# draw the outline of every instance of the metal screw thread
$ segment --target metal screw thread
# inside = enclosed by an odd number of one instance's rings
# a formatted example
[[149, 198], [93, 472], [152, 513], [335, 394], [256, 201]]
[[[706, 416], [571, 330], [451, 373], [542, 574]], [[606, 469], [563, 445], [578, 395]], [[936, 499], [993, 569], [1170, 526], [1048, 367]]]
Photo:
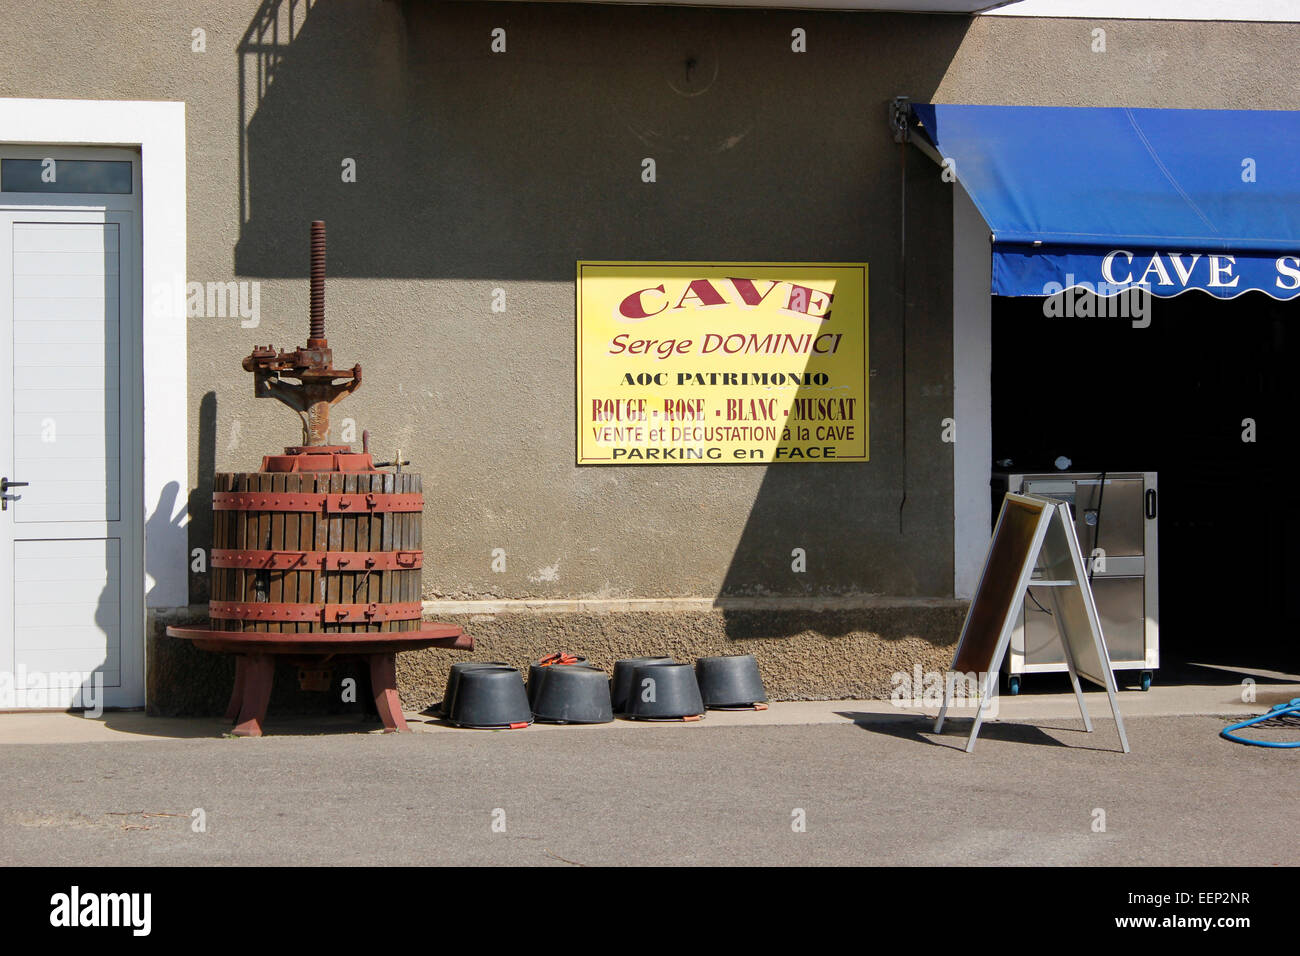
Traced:
[[325, 328], [324, 290], [326, 250], [325, 223], [321, 221], [312, 221], [311, 226], [310, 291], [310, 324], [309, 339], [325, 339]]

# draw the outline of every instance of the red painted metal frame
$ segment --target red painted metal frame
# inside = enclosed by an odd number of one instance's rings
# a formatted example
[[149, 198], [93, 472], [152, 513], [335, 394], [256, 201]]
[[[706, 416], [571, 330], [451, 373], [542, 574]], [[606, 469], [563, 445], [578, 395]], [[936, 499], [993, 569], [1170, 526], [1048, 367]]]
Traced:
[[424, 622], [419, 631], [350, 633], [320, 632], [287, 633], [230, 631], [206, 626], [169, 626], [166, 630], [167, 636], [193, 641], [196, 647], [221, 652], [272, 654], [317, 654], [376, 653], [437, 647], [467, 650], [475, 648], [473, 638], [454, 625]]
[[272, 473], [333, 472], [356, 473], [378, 473], [369, 452], [354, 453], [350, 445], [337, 446], [295, 446], [286, 448], [283, 454], [263, 456], [262, 472]]
[[422, 568], [423, 551], [314, 551], [213, 549], [210, 563], [213, 568], [236, 568], [262, 570], [306, 570], [317, 567], [327, 570], [408, 570]]
[[418, 602], [339, 604], [250, 602], [209, 602], [209, 614], [210, 618], [248, 621], [317, 622], [324, 624], [361, 623], [376, 623], [395, 620], [419, 620], [422, 613], [422, 604]]
[[468, 650], [474, 647], [473, 639], [456, 626], [426, 622], [419, 631], [355, 634], [234, 632], [201, 627], [167, 627], [166, 632], [169, 637], [190, 640], [202, 650], [236, 654], [236, 680], [225, 716], [236, 723], [233, 733], [238, 736], [261, 736], [274, 678], [274, 655], [318, 655], [326, 658], [359, 657], [368, 661], [375, 703], [386, 732], [409, 732], [396, 689], [395, 656], [397, 652], [436, 646]]
[[390, 513], [418, 513], [423, 511], [423, 494], [400, 494], [375, 492], [326, 494], [322, 493], [292, 494], [277, 492], [214, 492], [213, 497], [213, 509], [217, 511], [261, 511], [347, 513], [385, 512]]

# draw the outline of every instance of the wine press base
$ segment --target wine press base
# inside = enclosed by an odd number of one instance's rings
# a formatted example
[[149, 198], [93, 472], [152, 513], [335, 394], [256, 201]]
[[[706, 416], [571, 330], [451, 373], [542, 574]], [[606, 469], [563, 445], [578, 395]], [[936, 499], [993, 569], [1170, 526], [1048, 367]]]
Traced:
[[168, 626], [165, 633], [172, 638], [191, 641], [200, 650], [236, 654], [235, 683], [225, 717], [235, 722], [234, 736], [261, 736], [273, 684], [275, 655], [286, 655], [321, 662], [343, 659], [363, 659], [368, 663], [375, 705], [386, 733], [408, 731], [396, 687], [395, 654], [400, 651], [437, 647], [473, 650], [473, 640], [459, 626], [422, 622], [420, 630], [407, 632], [334, 633], [284, 633], [227, 631], [203, 627]]

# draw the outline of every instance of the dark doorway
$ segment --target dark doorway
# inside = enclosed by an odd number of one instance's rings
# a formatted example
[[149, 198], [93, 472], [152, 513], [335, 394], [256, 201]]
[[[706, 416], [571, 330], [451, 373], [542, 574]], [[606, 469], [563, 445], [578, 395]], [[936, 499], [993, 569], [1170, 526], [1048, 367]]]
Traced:
[[[1241, 679], [1234, 667], [1294, 673], [1300, 665], [1296, 633], [1300, 626], [1300, 558], [1300, 500], [1291, 481], [1300, 358], [1300, 299], [1282, 303], [1255, 291], [1224, 301], [1193, 290], [1178, 297], [1152, 301], [1149, 327], [1120, 317], [1049, 318], [1042, 298], [993, 298], [992, 441], [995, 460], [1012, 459], [1014, 471], [1052, 471], [1057, 456], [1069, 457], [1074, 471], [1156, 470], [1159, 483], [1159, 586], [1161, 667], [1157, 681], [1172, 682], [1181, 677], [1213, 681], [1212, 668], [1219, 666], [1225, 683]], [[1254, 441], [1244, 440], [1250, 419], [1254, 424]]]

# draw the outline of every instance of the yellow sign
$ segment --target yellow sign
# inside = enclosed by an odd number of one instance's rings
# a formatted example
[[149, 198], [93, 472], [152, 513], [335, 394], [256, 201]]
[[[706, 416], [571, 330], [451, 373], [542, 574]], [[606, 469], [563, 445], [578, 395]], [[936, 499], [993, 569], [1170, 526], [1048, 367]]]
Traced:
[[577, 464], [718, 464], [868, 460], [867, 264], [743, 263], [630, 263], [580, 261], [577, 265]]

